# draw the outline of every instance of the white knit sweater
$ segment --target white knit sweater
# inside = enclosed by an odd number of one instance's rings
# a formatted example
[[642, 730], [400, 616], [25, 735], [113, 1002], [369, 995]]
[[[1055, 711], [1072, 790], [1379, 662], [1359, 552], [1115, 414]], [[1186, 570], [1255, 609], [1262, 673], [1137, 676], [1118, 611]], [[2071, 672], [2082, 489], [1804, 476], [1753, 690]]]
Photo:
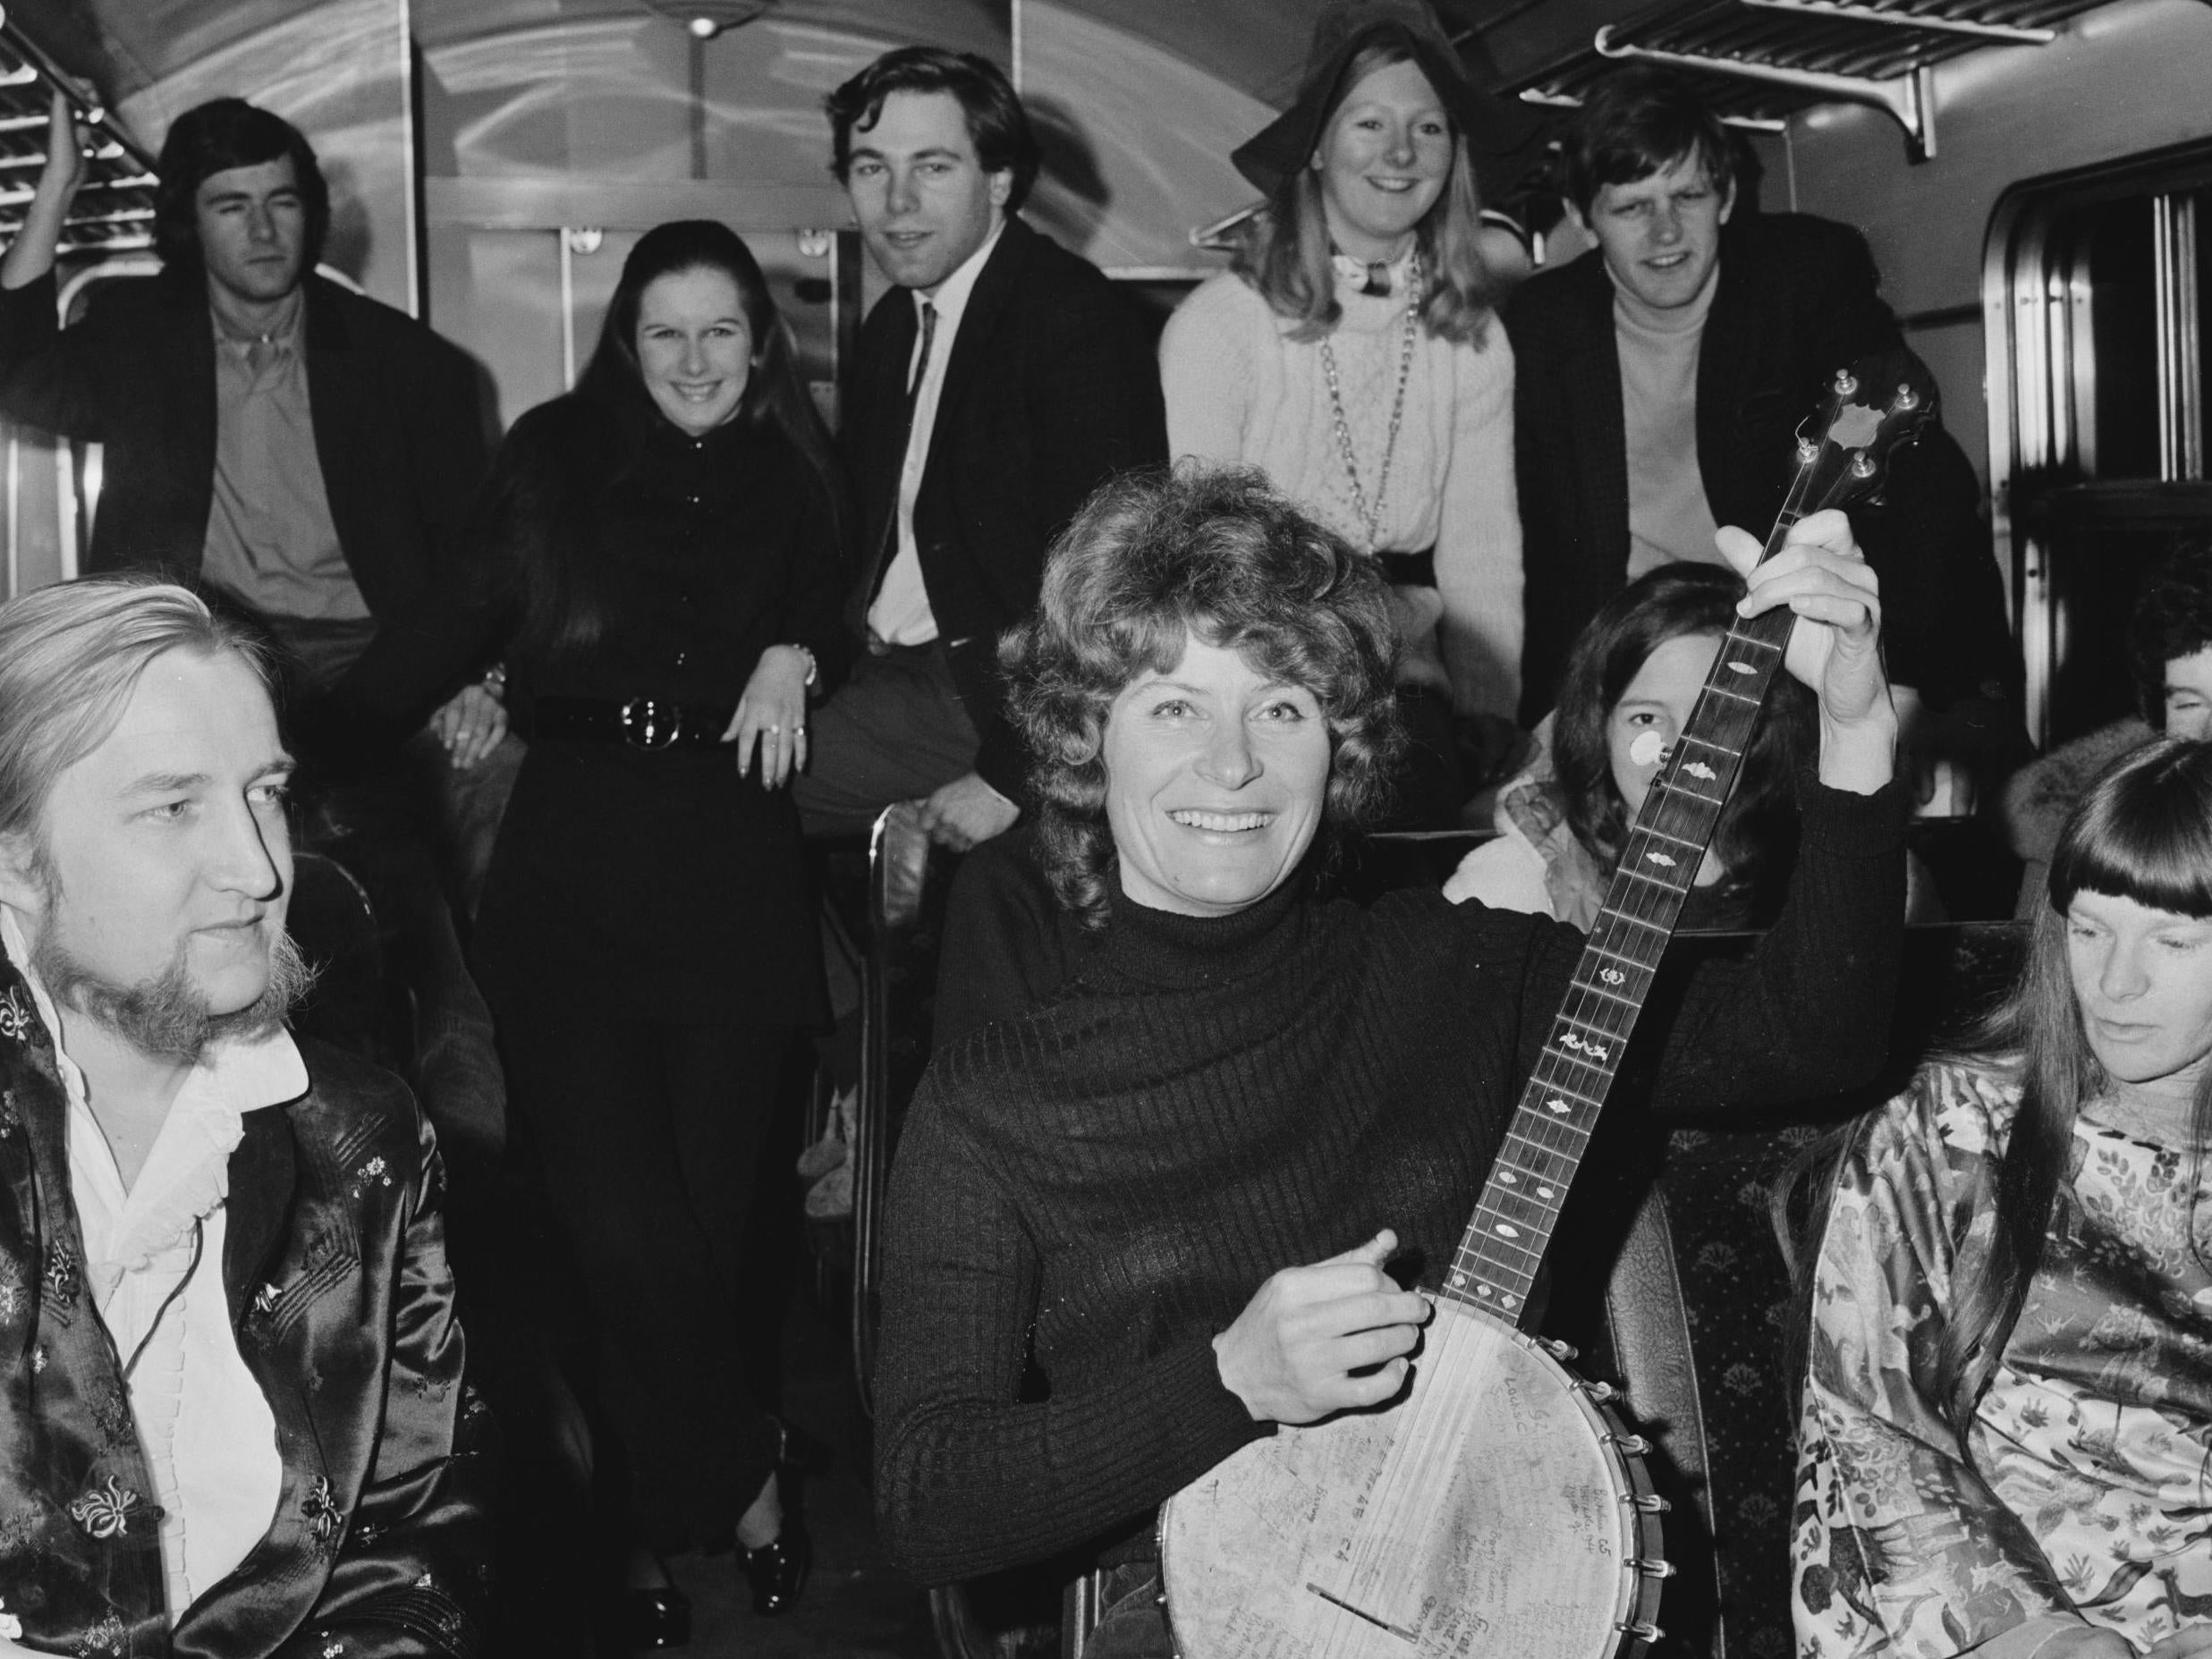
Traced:
[[[1433, 546], [1443, 613], [1438, 636], [1458, 709], [1512, 716], [1518, 705], [1523, 582], [1513, 446], [1513, 358], [1503, 327], [1492, 321], [1478, 347], [1416, 334], [1399, 437], [1392, 458], [1376, 549], [1415, 552]], [[1168, 322], [1160, 349], [1171, 453], [1259, 466], [1306, 511], [1359, 546], [1365, 540], [1335, 427], [1318, 342], [1300, 343], [1249, 284], [1225, 271], [1208, 279], [1188, 296]], [[1341, 320], [1330, 336], [1362, 489], [1371, 509], [1386, 440], [1402, 347], [1403, 299], [1366, 295], [1340, 277]]]

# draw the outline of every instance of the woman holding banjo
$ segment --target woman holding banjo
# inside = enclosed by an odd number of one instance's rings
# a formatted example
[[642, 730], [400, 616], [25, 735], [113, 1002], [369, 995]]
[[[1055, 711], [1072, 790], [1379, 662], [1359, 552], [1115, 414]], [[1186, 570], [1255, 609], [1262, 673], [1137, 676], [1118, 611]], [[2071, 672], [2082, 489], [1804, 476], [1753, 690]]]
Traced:
[[[878, 1389], [878, 1509], [894, 1561], [932, 1583], [1081, 1550], [1114, 1569], [1092, 1659], [1172, 1652], [1150, 1558], [1159, 1504], [1259, 1436], [1392, 1400], [1404, 1385], [1451, 1249], [1582, 949], [1581, 935], [1552, 921], [1401, 892], [1366, 908], [1310, 896], [1311, 872], [1370, 811], [1402, 741], [1390, 694], [1394, 644], [1379, 576], [1250, 471], [1188, 470], [1109, 485], [1081, 513], [1049, 558], [1038, 613], [1003, 645], [1013, 712], [1037, 757], [1042, 855], [1059, 902], [1098, 935], [1076, 978], [1030, 1014], [995, 1023], [940, 1052], [910, 1112], [892, 1177]], [[1657, 1101], [1751, 1101], [1831, 1090], [1871, 1074], [1886, 1027], [1903, 908], [1902, 805], [1891, 781], [1894, 722], [1877, 652], [1878, 597], [1840, 512], [1809, 516], [1750, 580], [1747, 615], [1786, 606], [1800, 618], [1787, 660], [1819, 700], [1818, 781], [1805, 779], [1803, 850], [1782, 918], [1749, 962], [1700, 968], [1665, 1042]], [[1749, 566], [1759, 546], [1733, 531], [1729, 549]]]

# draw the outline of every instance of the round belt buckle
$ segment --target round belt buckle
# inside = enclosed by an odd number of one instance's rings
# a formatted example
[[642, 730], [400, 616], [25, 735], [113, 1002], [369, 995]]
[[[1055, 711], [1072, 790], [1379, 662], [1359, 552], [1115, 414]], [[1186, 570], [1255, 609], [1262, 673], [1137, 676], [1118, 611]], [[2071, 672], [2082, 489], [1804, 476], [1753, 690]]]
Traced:
[[656, 751], [672, 748], [680, 739], [682, 725], [681, 708], [674, 705], [665, 705], [648, 698], [633, 698], [623, 704], [619, 715], [625, 743], [642, 750]]

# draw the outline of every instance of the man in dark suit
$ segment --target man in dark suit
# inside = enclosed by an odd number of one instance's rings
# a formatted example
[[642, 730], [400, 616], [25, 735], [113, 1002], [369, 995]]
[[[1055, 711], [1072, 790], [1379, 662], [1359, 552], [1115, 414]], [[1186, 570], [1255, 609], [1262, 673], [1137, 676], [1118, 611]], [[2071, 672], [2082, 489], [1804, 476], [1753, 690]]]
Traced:
[[[1591, 93], [1566, 142], [1564, 177], [1570, 215], [1598, 242], [1596, 251], [1524, 283], [1503, 313], [1516, 359], [1516, 455], [1526, 572], [1523, 722], [1550, 709], [1567, 650], [1595, 611], [1637, 574], [1672, 559], [1711, 559], [1714, 526], [1734, 523], [1763, 535], [1776, 517], [1794, 471], [1795, 432], [1838, 368], [1903, 343], [1863, 238], [1852, 228], [1803, 215], [1764, 215], [1740, 199], [1728, 133], [1688, 84], [1664, 71], [1623, 70]], [[1937, 427], [1896, 455], [1882, 505], [1853, 510], [1854, 528], [1881, 582], [1891, 669], [1922, 756], [1947, 755], [1988, 769], [2018, 733], [2018, 669], [1973, 470], [1954, 439]]]
[[264, 622], [291, 654], [303, 690], [351, 705], [402, 642], [380, 628], [420, 597], [447, 563], [487, 458], [476, 373], [468, 357], [413, 319], [313, 274], [331, 215], [327, 190], [308, 141], [283, 119], [237, 99], [220, 99], [180, 115], [163, 147], [155, 235], [164, 268], [158, 280], [105, 284], [76, 326], [57, 327], [54, 265], [64, 219], [83, 174], [82, 154], [58, 99], [47, 164], [21, 232], [0, 261], [0, 411], [33, 426], [106, 445], [106, 474], [86, 569], [162, 568], [206, 582]]
[[1000, 710], [996, 641], [1036, 601], [1046, 548], [1098, 484], [1125, 468], [1165, 461], [1165, 426], [1154, 357], [1133, 315], [1100, 274], [1015, 216], [1038, 169], [1038, 146], [1012, 88], [996, 66], [976, 55], [917, 47], [887, 53], [829, 96], [835, 163], [872, 257], [894, 284], [864, 324], [842, 442], [861, 502], [861, 571], [852, 605], [870, 648], [845, 688], [816, 715], [811, 767], [794, 790], [810, 831], [861, 830], [886, 804], [920, 797], [925, 825], [941, 842], [965, 849], [1004, 831], [1017, 819], [1027, 763]]
[[[430, 708], [394, 707], [381, 687], [404, 683], [411, 631], [397, 624], [453, 561], [460, 529], [487, 460], [476, 373], [468, 357], [413, 319], [312, 274], [331, 216], [327, 190], [311, 147], [291, 123], [238, 98], [217, 99], [181, 114], [164, 140], [155, 210], [158, 278], [104, 284], [78, 324], [58, 327], [54, 267], [65, 217], [84, 173], [81, 142], [57, 94], [44, 170], [21, 232], [0, 261], [0, 413], [106, 448], [104, 478], [88, 570], [163, 569], [264, 630], [282, 650], [287, 712], [308, 783], [322, 791], [311, 839], [354, 868], [395, 934], [397, 966], [418, 993], [417, 1080], [451, 1147], [496, 1143], [504, 1106], [487, 1013], [462, 964], [435, 854], [444, 762], [421, 728]], [[445, 717], [467, 717], [496, 741], [496, 710], [472, 687]]]

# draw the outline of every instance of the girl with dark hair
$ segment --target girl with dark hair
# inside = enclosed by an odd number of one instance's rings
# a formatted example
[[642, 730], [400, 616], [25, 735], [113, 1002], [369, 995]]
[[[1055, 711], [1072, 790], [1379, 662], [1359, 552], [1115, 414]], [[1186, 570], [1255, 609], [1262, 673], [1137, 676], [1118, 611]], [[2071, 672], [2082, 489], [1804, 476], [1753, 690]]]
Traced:
[[2212, 1645], [2212, 1204], [2206, 1203], [2206, 1147], [2212, 1139], [2212, 748], [2166, 738], [2127, 758], [2090, 788], [2060, 838], [2022, 978], [1968, 1053], [1929, 1062], [1905, 1093], [1854, 1128], [1826, 1201], [1809, 1283], [1810, 1333], [1792, 1545], [1796, 1636], [1806, 1656], [1900, 1655], [2180, 1659]]
[[1419, 754], [1413, 778], [1432, 799], [1409, 801], [1412, 818], [1449, 820], [1460, 802], [1434, 796], [1452, 785], [1451, 711], [1512, 717], [1518, 699], [1521, 571], [1512, 444], [1512, 349], [1490, 314], [1501, 287], [1487, 261], [1472, 152], [1504, 148], [1518, 138], [1514, 116], [1472, 89], [1423, 6], [1393, 0], [1326, 12], [1317, 30], [1309, 72], [1291, 109], [1232, 157], [1268, 199], [1248, 224], [1233, 267], [1200, 284], [1171, 317], [1160, 346], [1171, 453], [1261, 467], [1279, 488], [1364, 554], [1381, 556], [1405, 654], [1398, 678]]
[[[1622, 591], [1598, 613], [1572, 648], [1544, 751], [1501, 791], [1495, 817], [1497, 837], [1470, 852], [1445, 889], [1455, 902], [1475, 898], [1494, 907], [1548, 915], [1587, 929], [1598, 914], [1630, 827], [1663, 760], [1686, 721], [1743, 592], [1742, 579], [1720, 567], [1677, 563], [1654, 570]], [[1798, 682], [1778, 679], [1679, 925], [1684, 929], [1750, 927], [1771, 920], [1796, 851], [1796, 775], [1809, 754], [1815, 715], [1809, 696]]]
[[476, 940], [517, 1116], [526, 1125], [572, 1245], [602, 1344], [603, 1407], [628, 1488], [631, 1636], [657, 1646], [683, 1639], [689, 1614], [654, 1556], [736, 1536], [759, 1612], [782, 1612], [806, 1570], [805, 1543], [778, 1505], [779, 1427], [754, 1401], [775, 1336], [744, 1324], [744, 1245], [758, 1153], [794, 1033], [826, 1012], [816, 925], [786, 783], [805, 758], [808, 706], [842, 673], [840, 497], [835, 466], [761, 270], [741, 240], [720, 224], [683, 221], [649, 231], [629, 255], [596, 352], [574, 392], [524, 414], [502, 446], [477, 515], [488, 617], [502, 617], [511, 706], [530, 744], [491, 857]]

